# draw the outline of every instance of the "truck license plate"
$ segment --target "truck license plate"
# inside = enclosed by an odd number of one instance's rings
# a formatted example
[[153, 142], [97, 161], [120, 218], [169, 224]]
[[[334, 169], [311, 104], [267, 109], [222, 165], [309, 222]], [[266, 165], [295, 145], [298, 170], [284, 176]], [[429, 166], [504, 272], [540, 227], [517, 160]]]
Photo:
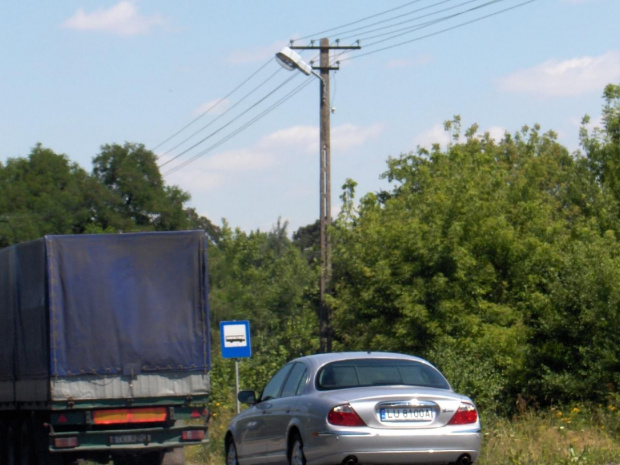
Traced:
[[124, 434], [122, 435], [114, 435], [110, 436], [109, 440], [111, 445], [137, 444], [143, 443], [148, 444], [151, 440], [151, 436], [147, 434]]

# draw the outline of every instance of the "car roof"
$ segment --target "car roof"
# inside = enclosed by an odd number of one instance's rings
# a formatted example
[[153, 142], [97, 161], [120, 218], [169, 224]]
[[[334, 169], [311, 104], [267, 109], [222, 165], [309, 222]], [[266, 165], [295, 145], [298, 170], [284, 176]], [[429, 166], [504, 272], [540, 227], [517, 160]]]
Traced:
[[388, 352], [359, 351], [357, 352], [335, 352], [315, 354], [302, 357], [296, 359], [293, 361], [304, 361], [315, 367], [319, 367], [328, 363], [347, 360], [374, 358], [394, 359], [415, 361], [430, 365], [429, 362], [419, 357], [404, 354]]

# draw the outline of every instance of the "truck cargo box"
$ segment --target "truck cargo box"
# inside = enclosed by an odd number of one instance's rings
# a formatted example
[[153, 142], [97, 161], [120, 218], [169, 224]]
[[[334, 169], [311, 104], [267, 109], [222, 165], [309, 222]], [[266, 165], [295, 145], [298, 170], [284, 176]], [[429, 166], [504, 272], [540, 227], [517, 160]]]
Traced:
[[203, 395], [208, 393], [210, 368], [206, 235], [201, 231], [178, 232], [51, 236], [0, 250], [0, 403], [84, 401], [91, 399], [127, 399]]

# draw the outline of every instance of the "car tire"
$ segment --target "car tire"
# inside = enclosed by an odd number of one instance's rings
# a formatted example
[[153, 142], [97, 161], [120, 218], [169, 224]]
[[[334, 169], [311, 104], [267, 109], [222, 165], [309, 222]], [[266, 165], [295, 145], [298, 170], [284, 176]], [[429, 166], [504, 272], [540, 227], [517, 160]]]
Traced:
[[289, 465], [306, 465], [306, 460], [303, 449], [303, 443], [299, 434], [295, 434], [291, 442], [291, 446], [288, 457], [288, 461]]
[[234, 440], [231, 438], [226, 441], [226, 446], [225, 451], [226, 455], [225, 457], [226, 461], [226, 465], [238, 465], [237, 452]]

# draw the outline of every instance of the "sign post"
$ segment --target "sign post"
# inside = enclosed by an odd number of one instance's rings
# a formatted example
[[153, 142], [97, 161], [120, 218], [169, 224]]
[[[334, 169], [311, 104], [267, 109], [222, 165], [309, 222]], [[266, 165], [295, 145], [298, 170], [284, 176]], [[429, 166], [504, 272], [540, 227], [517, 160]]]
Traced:
[[[250, 328], [249, 321], [236, 321], [220, 322], [221, 349], [223, 358], [235, 358], [236, 388], [236, 393], [239, 393], [239, 377], [238, 358], [247, 358], [251, 356], [251, 349]], [[240, 404], [237, 399], [237, 413], [240, 413]]]

